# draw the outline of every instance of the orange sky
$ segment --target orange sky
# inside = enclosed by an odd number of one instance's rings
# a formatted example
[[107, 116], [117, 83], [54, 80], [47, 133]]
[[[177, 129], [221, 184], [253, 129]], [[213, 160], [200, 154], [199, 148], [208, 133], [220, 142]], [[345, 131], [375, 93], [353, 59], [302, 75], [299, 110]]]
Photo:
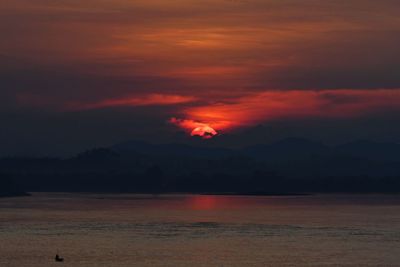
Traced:
[[0, 68], [3, 84], [0, 94], [2, 110], [28, 109], [57, 111], [61, 113], [90, 110], [111, 110], [123, 107], [169, 107], [168, 111], [143, 115], [150, 120], [155, 119], [167, 122], [176, 117], [174, 124], [190, 132], [199, 124], [205, 124], [220, 132], [285, 118], [341, 118], [367, 116], [398, 111], [400, 80], [398, 73], [400, 62], [399, 46], [400, 42], [400, 5], [394, 0], [373, 1], [369, 0], [327, 1], [307, 0], [252, 0], [240, 1], [218, 0], [90, 0], [86, 1], [70, 0], [51, 1], [45, 0], [5, 0], [0, 3]]
[[279, 91], [271, 91], [240, 97], [233, 101], [216, 103], [190, 107], [184, 110], [182, 116], [186, 119], [173, 119], [173, 123], [185, 129], [189, 130], [194, 128], [198, 122], [204, 123], [215, 129], [222, 131], [228, 131], [232, 129], [259, 124], [263, 122], [281, 119], [312, 118], [350, 118], [370, 115], [374, 113], [385, 112], [400, 112], [400, 90], [327, 90], [321, 91], [301, 90]]

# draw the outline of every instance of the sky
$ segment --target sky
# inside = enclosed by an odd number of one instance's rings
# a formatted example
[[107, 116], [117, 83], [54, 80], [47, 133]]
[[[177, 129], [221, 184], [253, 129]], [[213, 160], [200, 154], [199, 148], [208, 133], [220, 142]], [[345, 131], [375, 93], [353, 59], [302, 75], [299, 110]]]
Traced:
[[[72, 153], [95, 146], [106, 146], [129, 139], [143, 139], [154, 143], [186, 140], [189, 136], [201, 135], [206, 143], [216, 135], [238, 134], [263, 124], [262, 140], [270, 141], [291, 136], [310, 138], [332, 143], [363, 139], [381, 141], [400, 142], [400, 128], [400, 6], [397, 0], [170, 0], [1, 0], [0, 8], [0, 155], [48, 155], [60, 153]], [[237, 145], [247, 145], [256, 140], [240, 140]]]

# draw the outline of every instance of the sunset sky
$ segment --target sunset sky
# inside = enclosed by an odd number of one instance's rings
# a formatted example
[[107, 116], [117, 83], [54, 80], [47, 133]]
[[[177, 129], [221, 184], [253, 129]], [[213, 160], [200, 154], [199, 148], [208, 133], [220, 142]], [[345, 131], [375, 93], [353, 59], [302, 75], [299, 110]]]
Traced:
[[70, 153], [95, 146], [104, 146], [130, 139], [142, 139], [154, 142], [176, 141], [177, 132], [184, 131], [187, 136], [208, 133], [207, 137], [217, 134], [235, 134], [261, 124], [270, 129], [270, 140], [293, 136], [317, 139], [326, 142], [343, 142], [359, 139], [400, 142], [400, 6], [397, 0], [130, 0], [1, 0], [0, 8], [0, 155]]

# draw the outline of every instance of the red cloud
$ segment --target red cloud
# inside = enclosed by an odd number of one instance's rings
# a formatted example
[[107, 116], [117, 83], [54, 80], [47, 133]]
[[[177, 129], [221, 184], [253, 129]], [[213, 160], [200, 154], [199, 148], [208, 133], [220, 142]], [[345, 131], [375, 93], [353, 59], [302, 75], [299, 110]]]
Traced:
[[[149, 94], [145, 95], [136, 97], [124, 97], [107, 99], [95, 102], [73, 102], [59, 103], [59, 107], [63, 110], [84, 110], [106, 108], [112, 107], [129, 106], [149, 106], [153, 105], [158, 106], [179, 104], [192, 102], [196, 100], [196, 98], [191, 96], [174, 95], [166, 94]], [[42, 97], [35, 97], [35, 98], [24, 96], [23, 98], [19, 96], [19, 103], [25, 106], [30, 106], [34, 107], [43, 106], [53, 107], [57, 101], [52, 101], [49, 99], [45, 99]], [[40, 98], [40, 102], [36, 100]]]
[[150, 94], [133, 97], [124, 97], [107, 99], [94, 102], [81, 102], [77, 101], [71, 102], [66, 102], [61, 99], [55, 99], [51, 97], [42, 96], [30, 94], [18, 94], [16, 98], [18, 103], [22, 106], [31, 107], [46, 107], [64, 110], [84, 110], [106, 108], [124, 106], [148, 106], [155, 105], [153, 106], [173, 105], [187, 103], [195, 101], [197, 98], [193, 96], [188, 96], [168, 94]]
[[252, 125], [262, 122], [285, 118], [291, 119], [302, 118], [322, 117], [327, 118], [340, 118], [360, 116], [373, 113], [394, 110], [400, 111], [400, 90], [391, 90], [387, 89], [375, 90], [344, 90], [306, 91], [307, 90], [280, 91], [270, 91], [241, 97], [232, 102], [226, 103], [220, 102], [220, 103], [188, 108], [183, 111], [186, 119], [172, 119], [171, 122], [187, 130], [192, 130], [201, 124], [209, 126], [218, 131], [225, 131], [235, 128]]
[[92, 103], [74, 104], [70, 105], [70, 108], [75, 109], [94, 109], [111, 107], [124, 106], [137, 106], [160, 105], [169, 105], [180, 104], [185, 103], [192, 102], [197, 98], [190, 96], [175, 95], [161, 94], [149, 94], [144, 96], [136, 97], [126, 97], [122, 98], [108, 99], [97, 102]]

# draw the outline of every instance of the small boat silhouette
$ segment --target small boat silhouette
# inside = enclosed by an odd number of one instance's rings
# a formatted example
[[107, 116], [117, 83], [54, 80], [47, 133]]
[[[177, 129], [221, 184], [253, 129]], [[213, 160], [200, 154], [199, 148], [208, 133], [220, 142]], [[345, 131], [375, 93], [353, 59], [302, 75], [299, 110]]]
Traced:
[[64, 260], [65, 259], [61, 257], [57, 254], [56, 253], [55, 260], [57, 262], [63, 262]]

